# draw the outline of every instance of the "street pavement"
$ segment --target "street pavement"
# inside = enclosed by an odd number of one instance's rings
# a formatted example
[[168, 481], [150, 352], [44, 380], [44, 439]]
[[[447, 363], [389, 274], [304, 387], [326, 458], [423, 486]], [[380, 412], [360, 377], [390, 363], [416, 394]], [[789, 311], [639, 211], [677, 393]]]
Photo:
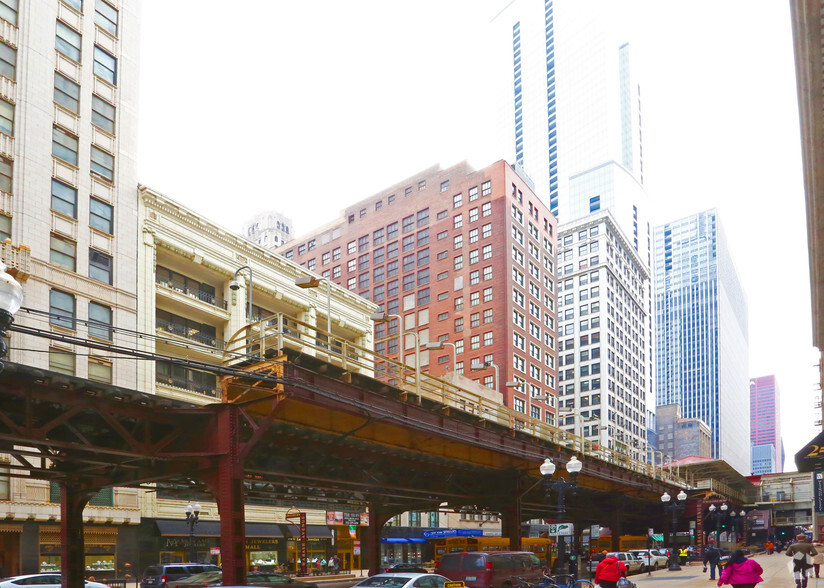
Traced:
[[[660, 570], [649, 575], [645, 573], [633, 575], [628, 578], [640, 588], [715, 588], [718, 578], [713, 581], [709, 581], [709, 572], [702, 572], [702, 564], [694, 562], [690, 565], [682, 566], [680, 571]], [[752, 557], [765, 569], [762, 575], [764, 582], [758, 584], [756, 588], [795, 588], [795, 582], [788, 570], [787, 564], [790, 559], [783, 553], [775, 553], [771, 555], [761, 554]], [[812, 577], [808, 584], [808, 588], [824, 588], [824, 577], [817, 579]], [[824, 569], [821, 569], [822, 576], [824, 576]]]

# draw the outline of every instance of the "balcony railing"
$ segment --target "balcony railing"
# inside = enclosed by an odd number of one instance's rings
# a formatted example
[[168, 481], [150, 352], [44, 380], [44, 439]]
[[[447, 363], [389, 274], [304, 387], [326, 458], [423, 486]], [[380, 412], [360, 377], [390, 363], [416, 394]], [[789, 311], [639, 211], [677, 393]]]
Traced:
[[220, 391], [216, 385], [211, 386], [185, 379], [175, 378], [159, 374], [156, 374], [155, 381], [157, 383], [204, 395], [213, 398], [220, 398]]
[[190, 288], [183, 283], [175, 280], [167, 280], [157, 277], [156, 283], [165, 287], [224, 310], [228, 310], [228, 304], [226, 300], [215, 295], [215, 294], [198, 289]]
[[10, 241], [0, 242], [0, 257], [7, 267], [9, 272], [19, 280], [23, 277], [27, 277], [31, 272], [31, 253], [29, 247], [22, 245], [16, 246], [12, 245]]
[[224, 365], [230, 366], [251, 362], [252, 366], [262, 358], [288, 348], [312, 355], [339, 366], [345, 370], [377, 378], [400, 389], [410, 401], [420, 402], [422, 397], [443, 405], [445, 410], [455, 410], [470, 414], [477, 418], [494, 422], [525, 434], [547, 440], [581, 454], [589, 455], [630, 470], [683, 487], [692, 487], [694, 481], [682, 477], [679, 471], [638, 460], [507, 407], [499, 402], [471, 392], [453, 384], [349, 341], [335, 337], [314, 324], [307, 323], [281, 313], [245, 326], [227, 341], [224, 354]]
[[170, 322], [156, 317], [156, 328], [168, 333], [193, 341], [201, 345], [222, 351], [225, 347], [225, 342], [217, 338], [200, 332], [194, 329]]

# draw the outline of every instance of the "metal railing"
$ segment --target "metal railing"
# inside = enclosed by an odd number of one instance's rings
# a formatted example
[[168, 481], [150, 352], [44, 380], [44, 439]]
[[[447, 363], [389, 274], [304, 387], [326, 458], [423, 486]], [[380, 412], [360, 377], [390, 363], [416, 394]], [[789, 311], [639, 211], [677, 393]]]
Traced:
[[687, 480], [666, 469], [637, 459], [601, 445], [507, 407], [496, 401], [474, 393], [391, 358], [376, 353], [347, 340], [334, 337], [319, 327], [279, 312], [258, 322], [246, 325], [228, 340], [224, 352], [224, 365], [232, 366], [265, 357], [268, 352], [278, 353], [281, 349], [290, 348], [320, 358], [345, 370], [381, 379], [409, 394], [408, 399], [419, 402], [425, 398], [482, 420], [486, 420], [565, 447], [579, 454], [592, 456], [612, 464], [679, 486], [688, 487]]
[[156, 317], [156, 328], [168, 333], [193, 341], [201, 345], [212, 348], [221, 352], [225, 347], [225, 342], [213, 336], [202, 333], [194, 329], [170, 322]]
[[156, 276], [156, 283], [183, 294], [224, 310], [228, 310], [228, 304], [226, 300], [217, 296], [213, 293], [190, 287], [183, 283], [176, 280], [167, 280]]
[[220, 398], [221, 394], [220, 389], [216, 386], [209, 386], [205, 384], [200, 384], [191, 380], [176, 378], [159, 374], [156, 374], [155, 379], [156, 383], [203, 395], [212, 398]]

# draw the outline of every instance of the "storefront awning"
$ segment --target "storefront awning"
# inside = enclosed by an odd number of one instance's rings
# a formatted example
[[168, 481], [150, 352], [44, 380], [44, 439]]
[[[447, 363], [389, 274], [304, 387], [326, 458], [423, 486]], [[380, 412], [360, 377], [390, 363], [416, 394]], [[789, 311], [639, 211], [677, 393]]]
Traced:
[[[262, 537], [284, 537], [284, 533], [281, 525], [272, 523], [246, 523], [245, 528], [246, 537], [264, 538]], [[188, 526], [185, 520], [154, 519], [161, 536], [189, 536], [189, 531]], [[195, 535], [202, 537], [220, 537], [220, 523], [216, 521], [198, 521], [195, 530]], [[309, 534], [310, 537], [314, 536]]]
[[651, 537], [653, 541], [659, 542], [663, 542], [664, 540], [664, 535], [662, 534], [653, 534]]

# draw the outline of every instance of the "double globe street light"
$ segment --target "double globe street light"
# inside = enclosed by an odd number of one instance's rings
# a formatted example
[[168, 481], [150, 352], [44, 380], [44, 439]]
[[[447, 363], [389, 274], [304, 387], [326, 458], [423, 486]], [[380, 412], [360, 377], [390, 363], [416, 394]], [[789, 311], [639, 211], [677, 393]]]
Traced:
[[[552, 478], [556, 470], [556, 466], [551, 458], [546, 458], [539, 470], [542, 476], [542, 481], [545, 493], [545, 499], [549, 500], [552, 490], [558, 493], [558, 515], [566, 513], [565, 495], [566, 491], [574, 488], [577, 484], [577, 476], [582, 469], [583, 465], [575, 456], [571, 456], [565, 467], [570, 476], [569, 482], [563, 477], [553, 481]], [[564, 535], [558, 535], [558, 560], [560, 565], [564, 565], [565, 552], [564, 545]]]
[[6, 271], [7, 267], [4, 263], [0, 262], [0, 372], [4, 367], [2, 360], [6, 355], [8, 349], [5, 339], [7, 335], [7, 330], [13, 322], [13, 316], [20, 308], [22, 304], [23, 296], [22, 286], [9, 274]]
[[677, 549], [676, 540], [676, 530], [678, 513], [684, 509], [687, 495], [682, 489], [676, 496], [677, 502], [671, 503], [671, 496], [666, 492], [661, 496], [661, 500], [664, 506], [664, 510], [671, 513], [672, 517], [670, 530], [671, 534], [669, 566], [668, 567], [669, 571], [677, 571], [681, 570]]
[[199, 515], [201, 511], [201, 506], [197, 501], [193, 506], [190, 501], [184, 509], [184, 513], [186, 518], [186, 524], [188, 527], [189, 533], [190, 561], [192, 563], [196, 563], [197, 557], [195, 546], [194, 533], [195, 527], [199, 519]]

